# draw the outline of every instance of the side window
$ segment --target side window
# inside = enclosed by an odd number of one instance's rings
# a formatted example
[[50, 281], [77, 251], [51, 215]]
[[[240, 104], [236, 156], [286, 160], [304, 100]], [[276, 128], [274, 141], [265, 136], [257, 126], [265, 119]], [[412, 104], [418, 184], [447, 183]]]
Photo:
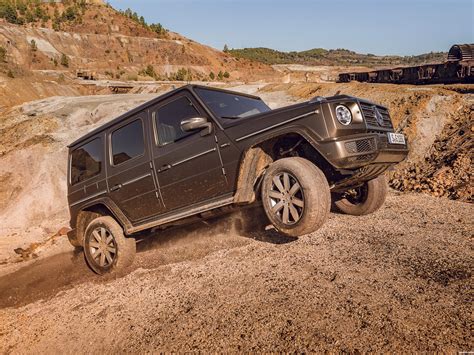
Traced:
[[111, 140], [113, 165], [117, 165], [125, 162], [133, 158], [144, 154], [144, 145], [143, 126], [142, 121], [138, 119], [118, 129], [112, 133]]
[[81, 182], [100, 174], [102, 168], [103, 156], [103, 147], [101, 138], [96, 138], [90, 142], [74, 150], [71, 155], [71, 184], [73, 185]]
[[183, 119], [199, 116], [200, 114], [187, 97], [181, 97], [159, 108], [155, 114], [158, 144], [162, 146], [174, 142], [194, 133], [191, 132], [186, 132], [182, 131], [180, 124]]

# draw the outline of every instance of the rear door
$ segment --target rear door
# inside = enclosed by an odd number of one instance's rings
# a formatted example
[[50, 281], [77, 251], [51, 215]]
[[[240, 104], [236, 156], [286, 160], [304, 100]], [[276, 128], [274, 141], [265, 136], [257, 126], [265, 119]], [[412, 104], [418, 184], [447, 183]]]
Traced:
[[148, 131], [150, 126], [146, 110], [111, 128], [108, 132], [108, 184], [111, 198], [121, 209], [128, 219], [135, 223], [159, 213], [164, 209], [160, 198], [152, 167], [149, 146], [149, 139]]
[[212, 121], [195, 100], [190, 93], [184, 92], [155, 106], [150, 109], [151, 116], [154, 127], [155, 137], [153, 157], [162, 196], [167, 212], [216, 198], [225, 194], [228, 189], [227, 181], [223, 171], [222, 162], [218, 150], [217, 138], [215, 134], [215, 126], [211, 133], [203, 136], [201, 131], [186, 132], [182, 131], [180, 124], [183, 119], [194, 117], [205, 117]]

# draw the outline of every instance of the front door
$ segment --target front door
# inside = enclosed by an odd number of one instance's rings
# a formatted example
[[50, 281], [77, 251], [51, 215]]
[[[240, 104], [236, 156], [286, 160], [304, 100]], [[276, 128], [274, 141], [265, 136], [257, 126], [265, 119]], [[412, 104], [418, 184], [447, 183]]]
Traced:
[[184, 93], [178, 97], [174, 97], [154, 107], [150, 111], [155, 128], [155, 140], [153, 157], [161, 194], [166, 210], [170, 211], [200, 203], [224, 195], [227, 189], [227, 181], [224, 174], [215, 134], [215, 126], [210, 134], [203, 135], [202, 131], [184, 132], [181, 128], [180, 124], [183, 119], [194, 117], [208, 117], [189, 93]]
[[108, 132], [109, 140], [108, 179], [109, 195], [131, 222], [135, 223], [159, 213], [163, 211], [163, 205], [159, 196], [157, 184], [153, 173], [148, 141], [150, 136], [146, 133], [149, 129], [148, 115], [146, 111], [130, 118], [119, 126], [115, 126]]

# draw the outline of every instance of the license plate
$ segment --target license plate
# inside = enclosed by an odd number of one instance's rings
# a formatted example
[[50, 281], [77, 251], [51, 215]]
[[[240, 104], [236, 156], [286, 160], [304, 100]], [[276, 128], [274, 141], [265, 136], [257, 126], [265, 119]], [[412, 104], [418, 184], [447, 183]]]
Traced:
[[400, 144], [405, 145], [406, 143], [405, 138], [403, 134], [395, 133], [388, 133], [388, 140], [390, 144]]

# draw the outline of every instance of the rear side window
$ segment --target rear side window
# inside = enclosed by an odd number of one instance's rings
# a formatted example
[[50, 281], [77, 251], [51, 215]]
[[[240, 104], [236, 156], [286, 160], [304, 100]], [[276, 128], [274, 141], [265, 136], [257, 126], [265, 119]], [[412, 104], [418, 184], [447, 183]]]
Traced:
[[97, 138], [92, 141], [74, 150], [71, 155], [71, 184], [73, 185], [89, 179], [100, 174], [102, 168], [103, 158], [103, 147], [101, 138]]
[[187, 118], [196, 117], [200, 115], [198, 111], [187, 97], [181, 97], [159, 108], [156, 112], [155, 116], [158, 140], [158, 144], [162, 146], [176, 141], [194, 133], [192, 132], [184, 132], [181, 128], [181, 121]]
[[142, 121], [138, 119], [118, 129], [112, 133], [111, 141], [112, 145], [112, 151], [113, 165], [117, 165], [144, 154], [144, 138]]

